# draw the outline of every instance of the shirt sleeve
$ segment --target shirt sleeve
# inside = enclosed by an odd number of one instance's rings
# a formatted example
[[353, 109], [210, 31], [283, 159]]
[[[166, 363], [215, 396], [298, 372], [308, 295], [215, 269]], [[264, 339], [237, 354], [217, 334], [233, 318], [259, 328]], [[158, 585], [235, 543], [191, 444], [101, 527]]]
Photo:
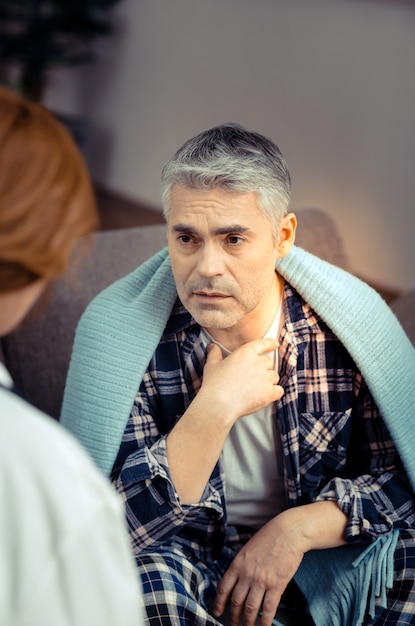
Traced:
[[157, 403], [157, 394], [150, 376], [146, 374], [138, 393], [123, 438], [118, 458], [115, 464], [112, 479], [125, 504], [130, 536], [135, 553], [153, 549], [175, 535], [195, 520], [200, 528], [205, 527], [207, 533], [213, 520], [220, 520], [223, 516], [223, 506], [220, 494], [220, 477], [212, 478], [207, 485], [200, 501], [189, 505], [182, 505], [176, 491], [170, 475], [166, 450], [166, 434], [162, 434], [160, 430]]
[[321, 491], [316, 500], [335, 500], [349, 519], [344, 537], [348, 542], [366, 538], [375, 538], [388, 533], [395, 529], [413, 527], [415, 520], [415, 510], [414, 495], [394, 444], [381, 416], [379, 410], [364, 381], [359, 373], [356, 379], [356, 400], [352, 415], [352, 425], [345, 472], [332, 478]]

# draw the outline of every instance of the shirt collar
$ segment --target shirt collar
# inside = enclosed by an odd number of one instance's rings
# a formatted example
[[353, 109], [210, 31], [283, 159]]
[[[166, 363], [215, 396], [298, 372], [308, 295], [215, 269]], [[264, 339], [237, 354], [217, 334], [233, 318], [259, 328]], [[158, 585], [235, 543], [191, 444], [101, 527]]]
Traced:
[[179, 298], [177, 298], [165, 328], [164, 335], [173, 334], [189, 329], [193, 326], [199, 326], [192, 316], [182, 304]]
[[307, 335], [327, 331], [327, 326], [325, 323], [304, 300], [292, 286], [285, 281], [284, 290], [284, 314], [285, 324], [288, 331], [296, 336], [299, 341], [305, 339]]

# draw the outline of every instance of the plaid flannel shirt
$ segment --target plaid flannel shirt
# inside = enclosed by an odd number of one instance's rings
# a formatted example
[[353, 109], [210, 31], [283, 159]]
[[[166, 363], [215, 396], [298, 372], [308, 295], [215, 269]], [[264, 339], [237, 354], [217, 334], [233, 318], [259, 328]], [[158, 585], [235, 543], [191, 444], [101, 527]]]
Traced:
[[[395, 528], [413, 527], [415, 522], [414, 496], [390, 436], [360, 373], [344, 347], [326, 325], [286, 282], [284, 292], [284, 322], [280, 337], [280, 383], [286, 392], [274, 408], [282, 442], [287, 508], [321, 500], [335, 500], [349, 519], [344, 538], [351, 541], [383, 535]], [[166, 436], [185, 411], [200, 388], [206, 355], [200, 336], [200, 328], [183, 306], [177, 301], [158, 347], [149, 365], [139, 388], [112, 472], [112, 479], [125, 504], [130, 535], [135, 552], [150, 551], [165, 543], [175, 540], [215, 557], [223, 546], [226, 530], [226, 505], [220, 459], [214, 470], [200, 502], [189, 505], [181, 504], [169, 474], [165, 442]]]

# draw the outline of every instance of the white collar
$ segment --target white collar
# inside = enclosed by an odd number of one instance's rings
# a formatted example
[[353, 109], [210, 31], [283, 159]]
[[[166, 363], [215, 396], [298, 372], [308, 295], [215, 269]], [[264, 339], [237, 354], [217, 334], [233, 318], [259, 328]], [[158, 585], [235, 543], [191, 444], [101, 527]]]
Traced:
[[6, 387], [11, 388], [12, 388], [13, 384], [12, 378], [11, 377], [8, 371], [2, 362], [0, 362], [0, 384]]

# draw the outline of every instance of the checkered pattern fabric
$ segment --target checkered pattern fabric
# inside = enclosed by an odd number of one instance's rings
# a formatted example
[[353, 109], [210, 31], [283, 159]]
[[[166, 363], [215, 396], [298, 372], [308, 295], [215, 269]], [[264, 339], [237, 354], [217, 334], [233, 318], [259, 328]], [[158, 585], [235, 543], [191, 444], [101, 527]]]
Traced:
[[[137, 563], [142, 582], [144, 604], [146, 609], [147, 622], [149, 626], [166, 626], [170, 625], [181, 626], [219, 626], [223, 619], [216, 620], [208, 611], [215, 597], [217, 586], [226, 570], [239, 549], [251, 537], [251, 532], [240, 528], [230, 527], [227, 540], [218, 558], [214, 561], [204, 560], [199, 548], [191, 551], [174, 540], [152, 553], [141, 554], [137, 556]], [[283, 597], [279, 611], [286, 617], [290, 610], [303, 626], [313, 623], [298, 589], [292, 584]]]
[[[249, 538], [249, 534], [239, 534], [236, 528], [230, 528], [227, 541], [216, 561], [204, 561], [199, 551], [190, 551], [174, 540], [169, 544], [159, 548], [156, 552], [137, 555], [137, 563], [143, 589], [143, 598], [148, 626], [219, 626], [222, 622], [215, 619], [209, 612], [209, 608], [215, 596], [217, 586], [235, 554], [244, 542]], [[387, 597], [387, 609], [380, 607], [380, 600], [376, 602], [374, 618], [366, 617], [365, 626], [396, 626], [415, 625], [415, 531], [401, 531], [395, 555], [395, 574], [394, 585]], [[284, 617], [291, 616], [292, 623], [305, 625], [313, 622], [296, 588], [289, 588], [283, 598], [279, 610]]]
[[[280, 383], [286, 392], [275, 408], [282, 440], [287, 506], [295, 506], [323, 499], [336, 501], [348, 517], [347, 540], [376, 537], [390, 532], [394, 528], [403, 529], [415, 526], [415, 506], [412, 492], [390, 436], [362, 377], [346, 350], [327, 326], [286, 282], [284, 290], [284, 323], [280, 338]], [[132, 545], [138, 559], [159, 557], [172, 542], [184, 552], [199, 557], [177, 557], [176, 562], [185, 562], [198, 572], [182, 574], [193, 588], [193, 599], [198, 588], [196, 605], [203, 608], [202, 599], [212, 588], [198, 577], [206, 575], [206, 568], [220, 559], [227, 541], [226, 506], [220, 460], [215, 468], [200, 502], [190, 506], [181, 505], [169, 475], [164, 438], [184, 412], [200, 388], [205, 356], [199, 327], [184, 308], [177, 302], [158, 347], [149, 365], [137, 394], [112, 473], [112, 479], [125, 503]], [[140, 563], [140, 572], [151, 566]]]

